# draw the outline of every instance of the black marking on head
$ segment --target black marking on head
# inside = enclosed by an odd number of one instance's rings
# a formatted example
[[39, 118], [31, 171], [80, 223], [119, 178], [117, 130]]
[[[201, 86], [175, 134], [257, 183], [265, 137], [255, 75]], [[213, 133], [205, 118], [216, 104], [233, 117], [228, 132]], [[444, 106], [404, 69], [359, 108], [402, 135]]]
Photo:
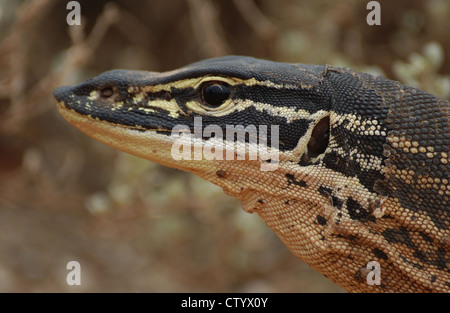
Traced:
[[284, 175], [288, 178], [288, 182], [289, 184], [292, 183], [295, 185], [297, 185], [301, 187], [307, 187], [307, 183], [306, 182], [302, 180], [298, 181], [296, 180], [294, 175], [290, 174], [288, 174]]
[[217, 177], [222, 178], [226, 178], [227, 176], [227, 172], [223, 170], [220, 170], [216, 171], [216, 173]]
[[[450, 228], [450, 211], [449, 200], [447, 195], [443, 193], [441, 194], [439, 188], [432, 187], [428, 188], [423, 188], [416, 181], [411, 184], [407, 184], [401, 179], [397, 178], [393, 175], [389, 175], [387, 180], [383, 181], [381, 185], [385, 185], [390, 197], [397, 198], [402, 207], [429, 217], [437, 228], [447, 230]], [[418, 153], [415, 155], [416, 161], [421, 165], [411, 165], [411, 169], [415, 170], [415, 176], [423, 175], [433, 181], [436, 178], [433, 166], [426, 166], [426, 157]], [[387, 162], [388, 167], [395, 166], [399, 169], [409, 163], [409, 159], [405, 160], [405, 155], [399, 152], [395, 155], [393, 154]], [[446, 169], [441, 172], [443, 173], [447, 172], [447, 178], [450, 173], [450, 164], [448, 164]]]
[[433, 241], [432, 237], [430, 237], [427, 233], [423, 232], [419, 232], [419, 233], [425, 241], [429, 243], [433, 243]]
[[372, 250], [372, 252], [375, 256], [376, 257], [383, 260], [387, 260], [388, 258], [388, 256], [381, 250], [377, 248], [376, 248]]
[[[356, 131], [352, 131], [347, 128], [350, 122], [346, 120], [340, 124], [333, 124], [331, 132], [338, 146], [343, 147], [349, 147], [356, 148], [362, 153], [382, 158], [383, 156], [384, 145], [386, 142], [386, 138], [380, 134], [376, 135], [364, 134], [360, 132], [356, 126]], [[386, 132], [388, 130], [381, 129]]]
[[449, 263], [450, 261], [447, 256], [446, 257], [447, 252], [444, 248], [438, 247], [438, 249], [436, 251], [436, 260], [431, 261], [441, 270], [445, 270], [450, 273]]
[[410, 237], [408, 231], [405, 227], [401, 226], [401, 227], [397, 229], [393, 228], [388, 228], [381, 233], [382, 236], [390, 243], [400, 243], [405, 245], [410, 248], [415, 248], [415, 246]]
[[349, 177], [353, 177], [357, 175], [359, 172], [356, 167], [355, 164], [351, 164], [351, 160], [347, 157], [343, 157], [340, 155], [335, 151], [331, 151], [328, 153], [326, 153], [323, 159], [323, 162], [326, 168], [332, 169], [344, 174]]
[[320, 215], [317, 215], [317, 220], [318, 224], [323, 226], [327, 224], [327, 219], [324, 217]]
[[359, 240], [360, 238], [356, 235], [351, 234], [345, 237], [347, 238], [347, 239], [353, 242], [355, 242]]
[[[394, 82], [367, 74], [357, 73], [350, 70], [328, 71], [326, 77], [333, 91], [332, 111], [340, 115], [345, 114], [356, 115], [360, 121], [371, 121], [376, 120], [379, 133], [368, 134], [368, 124], [364, 127], [349, 124], [350, 120], [344, 120], [340, 123], [332, 123], [330, 148], [338, 147], [348, 151], [356, 149], [361, 158], [365, 158], [370, 165], [370, 156], [382, 159], [380, 164], [384, 167], [386, 158], [383, 154], [386, 139], [385, 135], [391, 130], [391, 125], [385, 121], [391, 108], [385, 99], [399, 99], [397, 94], [400, 90], [398, 82]], [[352, 177], [357, 176], [363, 186], [373, 193], [375, 182], [384, 180], [385, 176], [377, 169], [367, 168], [349, 157], [343, 157], [335, 152], [325, 154], [324, 163], [326, 167]]]
[[[437, 269], [442, 270], [450, 271], [447, 266], [448, 259], [446, 256], [446, 250], [440, 246], [436, 249], [422, 251], [423, 248], [420, 244], [419, 246], [415, 245], [410, 236], [407, 229], [402, 226], [398, 228], [388, 228], [380, 234], [390, 243], [397, 243], [404, 244], [413, 251], [413, 257], [419, 261], [424, 264], [428, 264], [436, 267]], [[404, 256], [399, 256], [407, 263], [417, 268], [422, 269], [425, 267], [423, 265], [413, 261]], [[428, 235], [421, 233], [422, 237], [427, 241], [431, 238], [427, 239]]]
[[427, 262], [427, 256], [425, 252], [419, 250], [415, 250], [417, 251], [414, 251], [413, 256], [425, 263]]
[[409, 264], [415, 268], [420, 269], [424, 269], [424, 266], [415, 262], [413, 262], [402, 255], [400, 255], [400, 257], [405, 263]]
[[352, 198], [350, 196], [347, 200], [347, 209], [349, 213], [351, 219], [356, 220], [362, 221], [366, 221], [370, 219], [370, 217], [372, 217], [369, 212], [356, 201]]
[[342, 156], [335, 151], [330, 151], [325, 154], [323, 159], [323, 163], [325, 167], [344, 174], [349, 177], [357, 177], [362, 185], [372, 192], [374, 191], [374, 187], [378, 181], [384, 179], [383, 174], [379, 171], [375, 169], [363, 169], [359, 163], [355, 160], [348, 156]]
[[338, 210], [342, 209], [343, 203], [344, 205], [344, 201], [335, 196], [333, 196], [331, 197], [333, 206], [337, 208]]
[[322, 186], [321, 185], [318, 189], [318, 192], [325, 197], [330, 198], [331, 198], [332, 194], [332, 189]]

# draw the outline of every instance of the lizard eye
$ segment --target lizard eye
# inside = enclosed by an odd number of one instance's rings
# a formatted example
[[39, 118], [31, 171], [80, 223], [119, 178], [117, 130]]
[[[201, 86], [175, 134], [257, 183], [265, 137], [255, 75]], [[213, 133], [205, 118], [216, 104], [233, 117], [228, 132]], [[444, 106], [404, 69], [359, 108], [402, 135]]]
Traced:
[[209, 106], [213, 108], [219, 107], [222, 104], [229, 98], [230, 94], [230, 89], [228, 85], [222, 82], [208, 82], [203, 86], [202, 91], [202, 96], [205, 103]]

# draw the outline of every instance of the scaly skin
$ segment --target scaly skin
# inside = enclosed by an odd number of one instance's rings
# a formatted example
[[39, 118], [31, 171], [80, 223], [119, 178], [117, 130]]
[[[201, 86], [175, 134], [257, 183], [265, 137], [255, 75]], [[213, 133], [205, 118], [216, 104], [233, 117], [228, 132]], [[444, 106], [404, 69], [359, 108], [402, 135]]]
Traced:
[[[245, 211], [258, 213], [294, 254], [350, 292], [450, 292], [450, 204], [449, 102], [427, 93], [384, 78], [337, 67], [279, 63], [235, 56], [202, 61], [171, 72], [159, 73], [136, 71], [110, 71], [77, 86], [58, 88], [55, 93], [58, 109], [64, 118], [86, 134], [117, 149], [169, 166], [192, 172], [222, 187], [226, 193], [239, 198]], [[215, 158], [188, 153], [184, 159], [178, 160], [173, 155], [192, 144], [214, 154]], [[226, 125], [242, 125], [249, 135], [240, 139], [236, 136], [226, 137]], [[374, 276], [371, 260], [380, 266], [380, 284], [368, 284]], [[177, 125], [185, 125], [184, 132], [193, 136], [173, 136], [172, 129]], [[250, 158], [250, 151], [267, 150], [269, 157]], [[215, 125], [224, 132], [211, 131], [210, 125]], [[201, 116], [201, 126], [195, 130], [194, 126]], [[267, 126], [267, 137], [259, 126]], [[274, 133], [272, 126], [277, 126], [279, 134]], [[234, 158], [222, 158], [227, 153]], [[246, 147], [244, 152], [236, 149]]]

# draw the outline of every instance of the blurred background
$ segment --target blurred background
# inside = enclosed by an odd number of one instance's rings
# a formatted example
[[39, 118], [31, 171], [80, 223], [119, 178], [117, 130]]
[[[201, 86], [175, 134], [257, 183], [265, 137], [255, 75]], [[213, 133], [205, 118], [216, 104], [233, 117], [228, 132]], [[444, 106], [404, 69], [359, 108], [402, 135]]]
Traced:
[[[367, 1], [357, 0], [328, 1], [324, 0], [255, 0], [211, 1], [207, 0], [81, 1], [81, 26], [67, 26], [67, 0], [0, 0], [0, 292], [339, 292], [343, 290], [293, 256], [257, 215], [243, 212], [238, 201], [225, 195], [221, 189], [192, 175], [168, 168], [118, 152], [85, 136], [62, 119], [56, 111], [52, 93], [57, 86], [77, 83], [114, 68], [166, 71], [206, 58], [230, 54], [248, 55], [277, 61], [347, 66], [359, 71], [381, 74], [448, 99], [450, 95], [450, 0], [415, 0], [381, 1], [381, 26], [367, 26]], [[73, 259], [81, 264], [81, 286], [68, 286], [66, 264]]]

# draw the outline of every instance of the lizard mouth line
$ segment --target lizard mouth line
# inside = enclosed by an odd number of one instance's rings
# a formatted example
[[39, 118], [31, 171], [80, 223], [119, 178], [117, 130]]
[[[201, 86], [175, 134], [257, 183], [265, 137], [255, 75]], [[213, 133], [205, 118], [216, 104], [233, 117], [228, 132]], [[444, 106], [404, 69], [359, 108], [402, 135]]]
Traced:
[[147, 128], [137, 125], [133, 126], [129, 125], [125, 125], [120, 123], [116, 123], [106, 120], [101, 119], [88, 114], [84, 114], [79, 112], [75, 109], [67, 106], [64, 101], [58, 101], [56, 98], [57, 102], [57, 108], [60, 114], [70, 123], [73, 121], [81, 121], [106, 124], [111, 125], [109, 126], [114, 127], [144, 132], [149, 131], [153, 132], [157, 132], [170, 134], [172, 131], [171, 129], [159, 128], [152, 128], [154, 129]]
[[149, 129], [138, 126], [131, 126], [104, 121], [100, 119], [87, 114], [83, 114], [74, 109], [67, 106], [64, 101], [57, 101], [57, 108], [61, 115], [69, 122], [87, 134], [92, 136], [95, 133], [104, 133], [99, 129], [116, 129], [131, 130], [144, 133], [148, 131], [154, 133], [164, 134], [172, 140], [171, 155], [172, 159], [176, 161], [184, 160], [188, 161], [195, 160], [258, 160], [261, 162], [260, 169], [263, 171], [273, 171], [277, 169], [279, 164], [278, 133], [278, 125], [271, 125], [270, 130], [270, 147], [266, 146], [268, 141], [266, 136], [261, 136], [261, 134], [267, 134], [267, 125], [259, 125], [259, 130], [253, 124], [246, 127], [239, 125], [227, 125], [225, 131], [218, 125], [214, 125], [210, 124], [203, 128], [201, 117], [195, 117], [193, 131], [187, 125], [175, 125], [171, 130], [167, 129]]

